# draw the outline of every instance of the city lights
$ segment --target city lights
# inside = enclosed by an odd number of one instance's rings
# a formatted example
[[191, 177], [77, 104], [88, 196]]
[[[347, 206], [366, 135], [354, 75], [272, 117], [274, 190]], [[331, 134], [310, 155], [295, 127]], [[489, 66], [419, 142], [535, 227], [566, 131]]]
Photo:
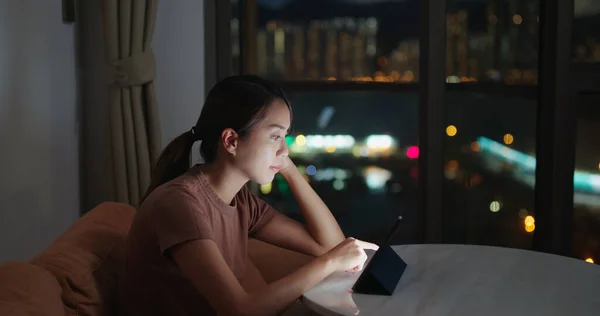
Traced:
[[385, 186], [386, 182], [391, 178], [392, 174], [390, 171], [376, 166], [370, 166], [365, 168], [363, 172], [366, 179], [366, 185], [372, 190], [382, 190]]
[[520, 25], [521, 23], [522, 25], [523, 20], [522, 16], [518, 14], [514, 14], [516, 15], [513, 15], [513, 20], [514, 24]]
[[270, 193], [272, 190], [272, 181], [271, 183], [260, 185], [260, 189], [261, 193], [266, 195]]
[[[523, 172], [534, 173], [536, 168], [536, 158], [521, 152], [505, 146], [500, 143], [485, 137], [480, 137], [476, 140], [480, 145], [482, 152], [489, 153], [509, 163], [514, 164], [520, 168]], [[573, 179], [575, 189], [582, 192], [600, 193], [600, 174], [575, 170]]]
[[385, 134], [375, 134], [369, 135], [362, 140], [356, 140], [353, 136], [347, 135], [307, 135], [299, 134], [299, 135], [286, 137], [286, 141], [290, 149], [291, 155], [312, 155], [320, 153], [335, 154], [352, 154], [355, 158], [364, 157], [368, 157], [387, 156], [396, 154], [397, 146], [397, 140], [392, 136]]
[[534, 231], [535, 229], [535, 220], [533, 216], [529, 215], [525, 217], [524, 221], [525, 227], [525, 231], [530, 233]]
[[535, 222], [535, 220], [533, 216], [529, 215], [525, 217], [524, 221], [525, 225], [533, 225]]
[[[382, 25], [390, 25], [381, 19], [390, 19], [384, 16], [353, 17], [335, 16], [335, 11], [331, 17], [320, 19], [306, 17], [290, 20], [275, 17], [256, 29], [254, 48], [256, 59], [253, 73], [282, 75], [284, 80], [310, 80], [376, 82], [387, 83], [398, 82], [405, 83], [418, 81], [420, 53], [419, 39], [415, 36], [405, 38], [398, 42], [390, 42], [387, 38], [379, 36]], [[484, 56], [496, 55], [501, 51], [519, 52], [526, 55], [538, 53], [536, 46], [526, 48], [518, 45], [519, 39], [535, 41], [539, 36], [539, 30], [530, 28], [539, 22], [539, 14], [534, 7], [512, 11], [503, 11], [492, 8], [483, 16], [473, 16], [470, 6], [466, 5], [454, 12], [447, 12], [446, 17], [448, 34], [446, 38], [447, 56], [447, 83], [460, 83], [492, 80], [513, 84], [537, 85], [537, 64], [530, 62], [518, 66], [514, 60], [505, 66]], [[591, 36], [587, 42], [574, 43], [578, 48], [574, 57], [579, 61], [597, 62], [600, 43]], [[240, 43], [240, 22], [238, 17], [232, 19], [232, 43]], [[487, 20], [487, 28], [477, 31], [471, 30], [470, 24], [482, 18]], [[235, 46], [233, 52], [234, 58], [241, 58], [240, 46]], [[512, 38], [505, 44], [499, 45], [495, 38]], [[379, 48], [383, 45], [392, 49], [384, 55]], [[511, 26], [499, 27], [501, 21], [510, 22]]]
[[446, 134], [451, 137], [455, 136], [456, 135], [458, 131], [456, 126], [452, 125], [448, 125], [446, 129]]
[[[311, 148], [326, 148], [330, 147], [341, 148], [351, 148], [355, 144], [355, 140], [352, 136], [348, 135], [309, 135], [299, 139], [308, 147]], [[298, 144], [298, 136], [296, 142]]]
[[371, 135], [366, 138], [366, 144], [369, 149], [374, 150], [386, 150], [391, 148], [394, 142], [391, 136], [387, 135]]
[[509, 134], [505, 134], [503, 138], [503, 142], [507, 145], [511, 145], [513, 143], [514, 139], [513, 135]]
[[300, 146], [304, 146], [306, 143], [306, 137], [303, 135], [298, 135], [295, 140], [295, 143]]
[[530, 224], [532, 225], [526, 225], [525, 228], [526, 232], [530, 233], [534, 231], [535, 229], [535, 224]]
[[345, 188], [345, 184], [343, 180], [338, 179], [334, 181], [333, 184], [334, 189], [340, 191], [344, 189]]
[[413, 159], [417, 159], [419, 156], [419, 147], [417, 146], [412, 146], [408, 148], [406, 154], [408, 158]]
[[500, 202], [496, 201], [494, 201], [490, 203], [490, 211], [493, 212], [498, 212], [500, 210], [501, 206]]

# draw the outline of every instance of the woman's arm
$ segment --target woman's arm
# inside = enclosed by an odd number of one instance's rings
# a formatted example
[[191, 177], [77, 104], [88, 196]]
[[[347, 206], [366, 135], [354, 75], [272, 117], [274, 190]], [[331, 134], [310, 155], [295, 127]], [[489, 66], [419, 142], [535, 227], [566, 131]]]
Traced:
[[329, 209], [300, 173], [288, 156], [285, 168], [281, 170], [281, 174], [288, 183], [295, 198], [300, 207], [307, 224], [306, 228], [314, 240], [325, 252], [331, 249], [345, 239], [344, 235], [333, 215]]
[[213, 240], [199, 239], [187, 242], [173, 247], [169, 252], [181, 270], [192, 282], [199, 292], [220, 315], [277, 315], [285, 311], [296, 299], [330, 274], [339, 270], [344, 271], [358, 265], [361, 269], [367, 257], [362, 249], [376, 249], [377, 246], [354, 239], [348, 238], [326, 254], [317, 258], [285, 277], [261, 288], [253, 292], [246, 292], [232, 273]]

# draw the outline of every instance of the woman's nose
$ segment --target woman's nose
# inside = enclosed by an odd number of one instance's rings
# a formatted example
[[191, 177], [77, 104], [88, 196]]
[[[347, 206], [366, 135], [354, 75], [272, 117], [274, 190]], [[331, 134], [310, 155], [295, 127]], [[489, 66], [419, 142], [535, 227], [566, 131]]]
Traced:
[[286, 142], [285, 143], [285, 138], [282, 142], [281, 146], [277, 153], [278, 156], [284, 156], [284, 157], [289, 155], [289, 149]]

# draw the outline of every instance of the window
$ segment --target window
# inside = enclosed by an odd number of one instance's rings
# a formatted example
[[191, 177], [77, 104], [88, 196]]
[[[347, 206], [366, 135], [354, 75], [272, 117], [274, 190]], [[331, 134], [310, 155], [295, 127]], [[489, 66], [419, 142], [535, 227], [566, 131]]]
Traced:
[[600, 149], [598, 145], [600, 141], [600, 94], [581, 94], [577, 100], [577, 130], [575, 160], [574, 189], [573, 251], [574, 257], [596, 263], [600, 263]]
[[[422, 55], [419, 35], [420, 0], [232, 0], [231, 51], [234, 72], [257, 74], [280, 83], [290, 95], [295, 113], [295, 127], [288, 140], [292, 157], [313, 187], [331, 208], [346, 234], [380, 243], [396, 215], [402, 214], [405, 220], [396, 243], [422, 242], [423, 230], [437, 230], [434, 221], [417, 216], [417, 192], [439, 192], [439, 183], [428, 178], [427, 191], [417, 190], [419, 123], [427, 123], [427, 133], [433, 131], [440, 115], [444, 115], [445, 129], [438, 137], [427, 135], [433, 147], [443, 138], [443, 150], [442, 195], [429, 197], [442, 200], [442, 241], [448, 242], [492, 245], [543, 250], [563, 248], [551, 235], [563, 233], [563, 226], [543, 220], [555, 221], [558, 215], [571, 216], [562, 206], [535, 207], [535, 196], [561, 190], [559, 184], [570, 183], [565, 177], [564, 166], [548, 164], [548, 169], [537, 175], [550, 181], [535, 185], [538, 155], [555, 155], [557, 148], [570, 147], [570, 141], [551, 143], [542, 142], [544, 135], [537, 135], [539, 115], [544, 134], [568, 129], [570, 123], [556, 122], [550, 113], [567, 113], [563, 100], [538, 109], [538, 97], [546, 99], [567, 95], [566, 91], [553, 95], [538, 84], [539, 55], [548, 56], [545, 66], [549, 78], [556, 76], [558, 58], [567, 55], [544, 50], [565, 47], [566, 38], [552, 28], [571, 18], [564, 2], [550, 2], [542, 13], [539, 0], [446, 0], [445, 72], [446, 86], [444, 109], [425, 118], [419, 115], [420, 62]], [[577, 100], [580, 112], [578, 123], [574, 203], [573, 256], [600, 261], [599, 208], [594, 204], [600, 194], [593, 189], [600, 157], [591, 152], [595, 125], [599, 124], [592, 108], [599, 98], [581, 94]], [[574, 0], [573, 39], [573, 59], [578, 70], [570, 76], [573, 89], [588, 90], [593, 84], [595, 63], [600, 60], [600, 9], [598, 1]], [[261, 196], [297, 220], [303, 220], [285, 184], [279, 177], [271, 185], [260, 187]], [[549, 24], [546, 34], [540, 32], [540, 15], [546, 13]], [[554, 43], [546, 38], [548, 45], [541, 49], [539, 43], [542, 36], [559, 39]], [[428, 216], [437, 211], [432, 207], [423, 212]], [[568, 85], [560, 83], [555, 88], [559, 90]], [[552, 86], [556, 80], [543, 83]]]
[[[234, 16], [231, 22], [234, 69], [256, 74], [272, 79], [284, 81], [312, 80], [410, 83], [418, 81], [419, 73], [418, 3], [414, 1], [361, 1], [357, 0], [337, 1], [329, 0], [319, 1], [312, 7], [310, 1], [281, 0], [277, 1], [233, 1]], [[510, 84], [537, 84], [539, 21], [539, 5], [537, 0], [494, 0], [469, 2], [450, 0], [448, 4], [446, 44], [446, 58], [447, 82], [452, 83], [486, 81]], [[318, 12], [313, 7], [322, 7]]]
[[600, 2], [591, 0], [574, 0], [573, 37], [573, 50], [574, 72], [571, 76], [576, 96], [572, 102], [576, 112], [575, 168], [573, 178], [574, 193], [573, 197], [572, 250], [573, 257], [593, 263], [600, 264], [600, 153], [598, 149], [600, 130], [600, 88], [598, 84], [600, 75], [597, 65], [600, 61]]
[[579, 62], [596, 63], [600, 63], [600, 2], [593, 0], [574, 0], [573, 38], [573, 60]]
[[[446, 96], [445, 110], [446, 128], [445, 132], [444, 199], [444, 236], [446, 240], [459, 243], [495, 245], [531, 249], [534, 228], [535, 153], [536, 139], [536, 87], [537, 81], [539, 28], [538, 23], [539, 6], [537, 0], [492, 0], [473, 2], [449, 0], [447, 6], [447, 63], [448, 83], [461, 82], [457, 78], [475, 78], [477, 82], [462, 91], [449, 91]], [[486, 85], [496, 87], [496, 95], [480, 89]], [[509, 89], [514, 86], [522, 86], [520, 90]]]
[[535, 99], [513, 96], [493, 96], [480, 93], [466, 92], [450, 92], [446, 99], [446, 141], [444, 176], [446, 180], [444, 187], [444, 225], [446, 238], [455, 242], [471, 244], [485, 244], [530, 249], [534, 228], [535, 152], [535, 139], [536, 103]]

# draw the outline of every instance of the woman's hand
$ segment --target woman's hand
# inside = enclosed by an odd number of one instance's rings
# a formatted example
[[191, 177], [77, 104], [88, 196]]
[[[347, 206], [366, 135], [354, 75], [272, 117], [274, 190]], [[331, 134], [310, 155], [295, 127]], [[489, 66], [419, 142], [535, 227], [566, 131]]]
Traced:
[[377, 245], [350, 237], [340, 243], [328, 252], [323, 255], [333, 263], [336, 271], [353, 272], [362, 270], [367, 257], [364, 249], [378, 250], [379, 248]]
[[286, 156], [283, 161], [282, 166], [279, 172], [284, 178], [290, 175], [291, 172], [293, 172], [297, 171], [297, 167], [289, 157], [290, 156]]

